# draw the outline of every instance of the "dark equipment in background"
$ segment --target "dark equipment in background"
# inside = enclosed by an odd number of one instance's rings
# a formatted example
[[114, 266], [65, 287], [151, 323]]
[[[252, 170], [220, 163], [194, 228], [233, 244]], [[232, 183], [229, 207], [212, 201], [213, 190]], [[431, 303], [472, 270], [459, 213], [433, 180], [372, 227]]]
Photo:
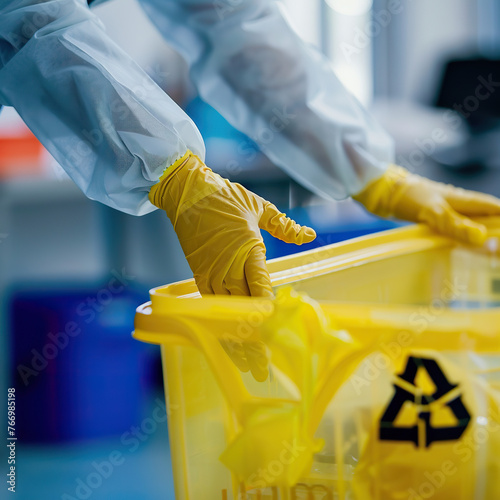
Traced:
[[469, 135], [464, 143], [445, 149], [440, 149], [433, 155], [433, 159], [444, 166], [461, 169], [500, 168], [500, 60], [496, 59], [476, 58], [450, 60], [445, 66], [435, 105], [439, 107], [451, 109], [459, 113], [465, 121], [469, 131]]

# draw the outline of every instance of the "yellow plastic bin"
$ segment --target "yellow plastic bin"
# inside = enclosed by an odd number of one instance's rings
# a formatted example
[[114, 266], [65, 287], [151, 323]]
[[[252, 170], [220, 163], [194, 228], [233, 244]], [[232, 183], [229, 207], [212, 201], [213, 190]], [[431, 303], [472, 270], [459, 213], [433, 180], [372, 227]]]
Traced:
[[[274, 300], [221, 296], [200, 298], [193, 279], [151, 290], [151, 301], [137, 309], [134, 338], [161, 345], [166, 390], [171, 451], [177, 500], [261, 500], [290, 499], [423, 500], [491, 500], [500, 498], [500, 252], [494, 247], [500, 234], [500, 218], [487, 220], [491, 238], [488, 248], [476, 249], [458, 244], [419, 225], [371, 235], [268, 262], [276, 296]], [[247, 360], [264, 364], [268, 358], [269, 375], [263, 383], [236, 368]]]

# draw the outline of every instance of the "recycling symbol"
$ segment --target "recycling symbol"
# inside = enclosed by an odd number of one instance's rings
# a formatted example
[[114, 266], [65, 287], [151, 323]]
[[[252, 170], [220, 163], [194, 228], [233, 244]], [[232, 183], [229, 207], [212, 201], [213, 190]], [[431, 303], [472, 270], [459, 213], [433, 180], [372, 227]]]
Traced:
[[[433, 359], [410, 356], [403, 373], [399, 374], [394, 385], [395, 393], [380, 420], [379, 439], [387, 441], [404, 441], [413, 442], [416, 447], [422, 446], [429, 447], [433, 442], [458, 440], [462, 435], [469, 424], [471, 416], [464, 404], [457, 384], [453, 384], [448, 380], [437, 362]], [[456, 421], [455, 425], [433, 426], [431, 420], [432, 412], [436, 407], [436, 403], [448, 408], [454, 416]], [[396, 422], [404, 409], [408, 408], [408, 404], [416, 405], [416, 423], [412, 426], [401, 425]], [[416, 383], [417, 375], [422, 373], [422, 369], [432, 383], [434, 391], [430, 394], [424, 394], [422, 388]]]

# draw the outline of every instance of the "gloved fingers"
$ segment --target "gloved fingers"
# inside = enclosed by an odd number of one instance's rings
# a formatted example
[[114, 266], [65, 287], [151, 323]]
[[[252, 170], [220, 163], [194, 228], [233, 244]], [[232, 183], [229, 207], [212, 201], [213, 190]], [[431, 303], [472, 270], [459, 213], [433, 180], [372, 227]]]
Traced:
[[247, 355], [243, 346], [243, 343], [234, 340], [224, 339], [220, 340], [221, 345], [232, 361], [236, 366], [239, 370], [245, 373], [250, 371], [250, 365], [247, 358]]
[[298, 224], [283, 213], [279, 211], [275, 205], [269, 202], [265, 202], [263, 208], [263, 213], [259, 221], [259, 227], [267, 231], [273, 236], [285, 242], [299, 245], [313, 241], [316, 237], [316, 233], [313, 229], [306, 226], [302, 226]]
[[458, 212], [464, 215], [479, 216], [500, 215], [500, 199], [490, 195], [458, 188], [452, 188], [447, 190], [445, 197], [451, 207]]
[[[202, 296], [211, 295], [215, 294], [216, 293], [209, 282], [205, 277], [194, 274], [194, 276], [195, 282], [199, 292]], [[227, 291], [226, 294], [228, 293]]]
[[261, 382], [265, 381], [268, 377], [269, 371], [268, 367], [269, 363], [265, 344], [261, 341], [257, 342], [241, 342], [231, 339], [220, 339], [221, 345], [232, 361], [240, 371], [244, 373], [251, 372], [256, 381]]
[[240, 265], [234, 264], [223, 274], [212, 274], [208, 273], [204, 276], [195, 276], [195, 281], [199, 291], [202, 296], [211, 295], [232, 295], [249, 296], [250, 292], [247, 285], [243, 264]]
[[263, 244], [253, 247], [246, 259], [244, 266], [245, 277], [250, 296], [261, 297], [266, 297], [270, 298], [274, 297], [271, 281], [266, 265], [265, 246]]
[[244, 278], [238, 280], [233, 277], [209, 277], [202, 279], [195, 279], [199, 291], [202, 296], [213, 295], [240, 295], [249, 296], [249, 291]]
[[476, 245], [482, 245], [486, 239], [487, 235], [487, 231], [484, 225], [474, 222], [466, 216], [462, 216], [447, 204], [442, 204], [422, 211], [420, 215], [419, 220], [426, 223], [431, 227], [441, 234], [448, 236], [465, 243]]
[[208, 285], [208, 283], [204, 280], [198, 279], [195, 274], [194, 278], [196, 285], [200, 294], [203, 296], [213, 294], [213, 292]]
[[265, 344], [261, 341], [256, 342], [244, 342], [244, 349], [250, 370], [256, 381], [263, 382], [267, 379], [269, 373], [268, 364], [268, 358]]
[[[228, 272], [221, 287], [224, 294], [234, 295], [241, 296], [251, 296], [251, 291], [249, 290], [243, 268], [237, 271], [233, 268], [236, 266], [232, 266]], [[215, 287], [215, 293], [220, 294]], [[237, 267], [244, 267], [242, 265]], [[238, 275], [234, 274], [237, 272]]]
[[224, 275], [216, 276], [218, 275], [195, 276], [195, 280], [199, 291], [202, 296], [209, 295], [236, 295], [241, 296], [274, 297], [269, 274], [266, 267], [265, 248], [263, 243], [253, 248], [245, 259], [238, 255], [231, 266], [226, 270]]
[[223, 290], [225, 294], [241, 296], [250, 296], [251, 292], [247, 283], [245, 268], [245, 256], [243, 250], [239, 249], [233, 259], [233, 261], [229, 268], [225, 271], [225, 274], [220, 281], [220, 285], [218, 286], [214, 285], [215, 293], [218, 293], [219, 288]]

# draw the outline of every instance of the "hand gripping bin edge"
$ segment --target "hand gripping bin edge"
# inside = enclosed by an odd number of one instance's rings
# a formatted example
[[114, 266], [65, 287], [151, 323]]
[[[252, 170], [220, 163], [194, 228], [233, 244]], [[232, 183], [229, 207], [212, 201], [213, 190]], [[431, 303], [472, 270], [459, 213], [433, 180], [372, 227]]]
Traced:
[[[422, 226], [411, 226], [355, 239], [268, 262], [268, 266], [277, 295], [274, 300], [244, 297], [213, 296], [201, 298], [192, 279], [151, 290], [151, 302], [137, 308], [134, 338], [161, 345], [166, 388], [170, 441], [177, 499], [357, 499], [491, 499], [500, 497], [500, 253], [465, 247]], [[264, 342], [270, 361], [270, 377], [261, 384], [248, 373], [241, 373], [225, 353]], [[485, 221], [492, 237], [500, 236], [500, 217]]]

